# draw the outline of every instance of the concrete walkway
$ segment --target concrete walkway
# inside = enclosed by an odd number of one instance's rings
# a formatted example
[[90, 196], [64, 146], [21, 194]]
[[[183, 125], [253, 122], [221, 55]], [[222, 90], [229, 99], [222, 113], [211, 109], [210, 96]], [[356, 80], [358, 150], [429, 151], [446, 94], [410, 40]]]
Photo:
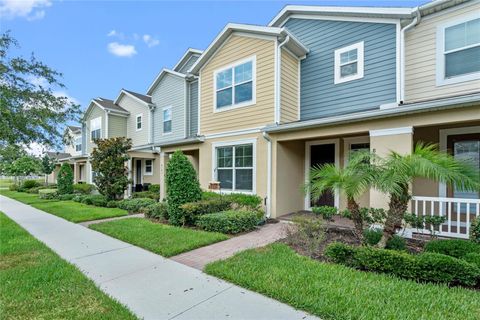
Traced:
[[171, 259], [178, 262], [203, 271], [205, 265], [216, 260], [225, 259], [232, 256], [237, 252], [253, 248], [261, 247], [274, 242], [285, 237], [285, 223], [276, 223], [274, 224], [267, 224], [258, 229], [258, 230], [207, 246], [196, 249], [170, 258]]
[[138, 316], [145, 319], [317, 319], [312, 316], [274, 300], [207, 275], [198, 270], [170, 260], [81, 226], [0, 195], [0, 210], [24, 228], [35, 237], [51, 248], [64, 259], [74, 264], [91, 279], [105, 292], [127, 306]]

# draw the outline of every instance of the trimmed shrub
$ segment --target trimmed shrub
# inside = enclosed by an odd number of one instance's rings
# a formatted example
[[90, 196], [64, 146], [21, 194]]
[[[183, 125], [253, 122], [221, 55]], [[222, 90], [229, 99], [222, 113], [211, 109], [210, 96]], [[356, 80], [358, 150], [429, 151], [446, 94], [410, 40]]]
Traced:
[[457, 258], [463, 258], [466, 254], [471, 253], [480, 253], [480, 245], [472, 242], [459, 239], [450, 239], [448, 240], [435, 240], [428, 242], [425, 246], [424, 251], [427, 252], [439, 253]]
[[386, 245], [386, 249], [389, 249], [398, 251], [402, 251], [406, 250], [406, 241], [403, 237], [396, 235], [393, 236], [393, 237], [388, 240]]
[[143, 208], [143, 212], [147, 218], [156, 219], [160, 220], [161, 219], [168, 220], [168, 215], [167, 204], [164, 202], [159, 202], [161, 203], [157, 203], [149, 205], [148, 206]]
[[160, 190], [160, 185], [158, 184], [153, 184], [148, 187], [148, 191], [150, 192], [159, 194]]
[[480, 268], [480, 253], [468, 253], [463, 257], [463, 261], [464, 260], [472, 264], [474, 264], [478, 267]]
[[73, 193], [73, 182], [74, 178], [73, 173], [71, 166], [67, 163], [63, 163], [59, 171], [57, 180], [58, 188], [58, 194], [69, 194]]
[[256, 195], [252, 195], [236, 193], [232, 193], [232, 194], [225, 195], [226, 200], [231, 202], [231, 203], [240, 207], [244, 207], [250, 210], [258, 210], [260, 207], [262, 203], [262, 198]]
[[[375, 246], [379, 242], [381, 238], [383, 233], [381, 229], [367, 229], [365, 230], [364, 231], [364, 243], [370, 246]], [[404, 238], [400, 236], [396, 235], [395, 235], [390, 239], [389, 239], [386, 245], [386, 249], [396, 250], [398, 251], [402, 251], [406, 249], [406, 242]]]
[[65, 201], [71, 200], [77, 195], [73, 194], [65, 194], [61, 195], [58, 195], [57, 198], [58, 200]]
[[118, 203], [118, 201], [112, 200], [111, 200], [107, 202], [106, 207], [111, 208], [116, 208]]
[[198, 216], [211, 213], [215, 213], [225, 211], [231, 209], [231, 203], [222, 197], [214, 199], [208, 200], [203, 200], [195, 202], [183, 204], [180, 208], [182, 209], [184, 218], [186, 224], [194, 224]]
[[258, 212], [248, 211], [226, 211], [202, 215], [197, 218], [196, 224], [198, 227], [207, 231], [219, 232], [223, 233], [232, 234], [253, 230], [258, 225], [261, 220]]
[[118, 201], [117, 202], [117, 207], [121, 209], [126, 210], [130, 213], [140, 213], [142, 208], [148, 207], [148, 206], [156, 203], [156, 201], [152, 199], [148, 198], [138, 198], [134, 199], [126, 199]]
[[34, 187], [27, 190], [28, 193], [33, 194], [38, 194], [39, 192], [39, 190], [46, 189], [53, 189], [53, 188], [42, 186], [37, 186], [39, 187]]
[[324, 255], [331, 261], [338, 264], [342, 264], [347, 266], [354, 267], [355, 265], [353, 258], [354, 257], [355, 249], [354, 247], [338, 242], [333, 242], [326, 247], [324, 251]]
[[480, 245], [480, 217], [476, 217], [471, 223], [470, 230], [470, 239], [471, 241]]
[[416, 279], [416, 268], [415, 257], [405, 252], [400, 252], [393, 250], [373, 248], [371, 247], [364, 247], [356, 249], [354, 256], [354, 260], [357, 268], [361, 270], [392, 274], [405, 279]]
[[88, 195], [92, 193], [95, 189], [95, 186], [92, 184], [80, 183], [82, 184], [79, 183], [75, 184], [73, 186], [74, 193], [84, 194]]
[[90, 205], [101, 207], [106, 207], [108, 202], [105, 196], [101, 195], [86, 195], [82, 197], [81, 203], [85, 204]]
[[149, 191], [143, 191], [141, 192], [135, 192], [132, 194], [132, 198], [150, 198], [158, 201], [160, 197], [160, 194], [158, 193], [153, 192]]
[[336, 207], [326, 206], [322, 206], [318, 207], [312, 207], [312, 211], [314, 214], [321, 215], [323, 219], [327, 221], [331, 221], [334, 215], [335, 215], [339, 212], [338, 211]]
[[21, 187], [17, 184], [13, 184], [9, 185], [9, 190], [12, 191], [19, 191], [17, 190]]
[[86, 196], [87, 195], [79, 195], [77, 194], [76, 196], [72, 198], [72, 202], [73, 201], [81, 203]]
[[57, 197], [58, 193], [57, 194], [57, 189], [41, 189], [43, 190], [39, 190], [39, 198], [42, 199], [54, 199]]
[[167, 202], [168, 208], [169, 222], [173, 225], [182, 225], [186, 223], [185, 218], [183, 215], [183, 210], [179, 207], [186, 203], [198, 201], [200, 200], [202, 194], [196, 172], [189, 160], [181, 151], [177, 150], [172, 156], [167, 166], [166, 173]]
[[22, 187], [25, 189], [30, 189], [35, 187], [39, 187], [41, 185], [38, 181], [34, 180], [24, 180], [22, 184]]

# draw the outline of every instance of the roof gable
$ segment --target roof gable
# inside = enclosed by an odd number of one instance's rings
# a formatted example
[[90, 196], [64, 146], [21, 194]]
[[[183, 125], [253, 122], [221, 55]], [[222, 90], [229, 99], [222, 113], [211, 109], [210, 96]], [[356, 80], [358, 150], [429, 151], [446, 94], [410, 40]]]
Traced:
[[181, 73], [168, 69], [162, 69], [162, 70], [158, 75], [150, 86], [147, 92], [148, 95], [151, 95], [155, 89], [166, 75], [171, 75], [186, 79], [185, 78], [188, 76], [185, 74]]
[[181, 58], [176, 64], [173, 68], [173, 71], [180, 72], [181, 72], [181, 70], [188, 62], [190, 60], [193, 58], [197, 57], [197, 58], [201, 55], [203, 51], [197, 49], [189, 48], [184, 54]]

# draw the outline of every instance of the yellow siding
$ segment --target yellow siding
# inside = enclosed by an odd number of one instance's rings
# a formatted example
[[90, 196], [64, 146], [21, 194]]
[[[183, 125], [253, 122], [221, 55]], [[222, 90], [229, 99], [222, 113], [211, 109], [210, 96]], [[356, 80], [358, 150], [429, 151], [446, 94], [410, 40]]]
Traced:
[[451, 11], [446, 11], [435, 16], [427, 17], [421, 21], [419, 25], [412, 30], [406, 33], [406, 41], [405, 78], [406, 82], [405, 93], [406, 102], [410, 102], [440, 98], [477, 92], [480, 90], [480, 80], [471, 81], [448, 85], [436, 86], [436, 67], [440, 62], [436, 62], [436, 38], [437, 26], [441, 25], [447, 22], [461, 18], [464, 15], [468, 15], [476, 11], [480, 11], [480, 3]]
[[281, 56], [281, 95], [280, 99], [281, 103], [280, 119], [281, 123], [297, 121], [299, 117], [298, 87], [299, 85], [298, 73], [299, 63], [298, 59], [293, 56], [287, 51], [282, 49]]
[[[217, 51], [215, 56], [208, 62], [200, 72], [201, 90], [200, 94], [201, 108], [200, 112], [201, 126], [201, 134], [209, 134], [235, 130], [239, 130], [264, 126], [274, 122], [274, 62], [275, 42], [272, 40], [267, 40], [234, 35], [230, 39], [226, 40], [222, 48]], [[227, 110], [220, 112], [214, 112], [214, 84], [213, 79], [214, 71], [222, 68], [238, 61], [252, 56], [256, 56], [256, 104], [231, 110]]]

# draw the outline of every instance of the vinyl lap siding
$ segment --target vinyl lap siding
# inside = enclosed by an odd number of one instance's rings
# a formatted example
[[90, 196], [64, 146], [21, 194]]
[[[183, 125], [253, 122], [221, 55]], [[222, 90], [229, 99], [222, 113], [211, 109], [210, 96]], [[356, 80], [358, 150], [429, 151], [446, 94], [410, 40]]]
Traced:
[[189, 126], [189, 136], [193, 136], [197, 134], [198, 126], [198, 81], [195, 81], [190, 83], [189, 88], [189, 113], [190, 115], [188, 120]]
[[[150, 121], [149, 116], [150, 111], [148, 107], [141, 103], [126, 95], [124, 95], [118, 103], [121, 107], [130, 112], [130, 114], [126, 122], [126, 133], [128, 138], [132, 139], [132, 147], [148, 144], [149, 126]], [[142, 129], [136, 132], [136, 116], [139, 114], [143, 114], [142, 121]]]
[[[153, 143], [159, 143], [186, 138], [185, 137], [185, 80], [175, 75], [167, 74], [156, 87], [152, 94], [152, 101], [156, 106], [153, 116], [154, 116], [154, 126], [153, 131], [154, 139]], [[172, 106], [172, 133], [168, 134], [163, 134], [163, 107]]]
[[284, 50], [282, 50], [281, 57], [281, 99], [280, 97], [281, 105], [281, 123], [296, 121], [298, 120], [298, 88], [299, 84], [298, 77], [298, 66], [299, 62], [297, 58], [293, 57], [291, 54]]
[[436, 86], [436, 67], [440, 62], [436, 62], [436, 38], [437, 26], [447, 23], [451, 20], [461, 19], [463, 15], [469, 15], [473, 12], [480, 12], [480, 3], [440, 14], [427, 19], [423, 19], [419, 25], [406, 33], [406, 50], [405, 73], [406, 84], [405, 89], [405, 96], [406, 102], [411, 102], [442, 98], [452, 96], [467, 94], [480, 91], [480, 80], [476, 80], [453, 84], [440, 86]]
[[127, 118], [118, 116], [110, 115], [109, 116], [109, 121], [108, 119], [109, 128], [108, 132], [109, 138], [114, 137], [127, 137]]
[[91, 141], [90, 120], [95, 119], [93, 118], [101, 117], [102, 119], [101, 133], [102, 138], [105, 138], [105, 111], [104, 111], [97, 106], [94, 106], [91, 110], [87, 116], [85, 121], [86, 129], [86, 150], [89, 155], [93, 149], [96, 145]]
[[[200, 72], [201, 90], [200, 116], [201, 120], [201, 134], [208, 134], [259, 127], [269, 124], [274, 122], [274, 62], [275, 42], [272, 40], [266, 40], [234, 35], [225, 41], [223, 47], [217, 51], [215, 56], [206, 64]], [[213, 75], [215, 70], [252, 56], [256, 56], [256, 104], [226, 111], [218, 112], [214, 113], [214, 90]]]
[[188, 61], [178, 70], [178, 72], [183, 73], [187, 73], [188, 71], [193, 65], [197, 60], [199, 56], [200, 55], [192, 55]]
[[[396, 102], [396, 25], [392, 24], [357, 22], [298, 19], [290, 19], [285, 25], [310, 51], [306, 59], [301, 62], [301, 119], [311, 119], [375, 109], [383, 104]], [[364, 78], [334, 85], [334, 50], [364, 41]]]

